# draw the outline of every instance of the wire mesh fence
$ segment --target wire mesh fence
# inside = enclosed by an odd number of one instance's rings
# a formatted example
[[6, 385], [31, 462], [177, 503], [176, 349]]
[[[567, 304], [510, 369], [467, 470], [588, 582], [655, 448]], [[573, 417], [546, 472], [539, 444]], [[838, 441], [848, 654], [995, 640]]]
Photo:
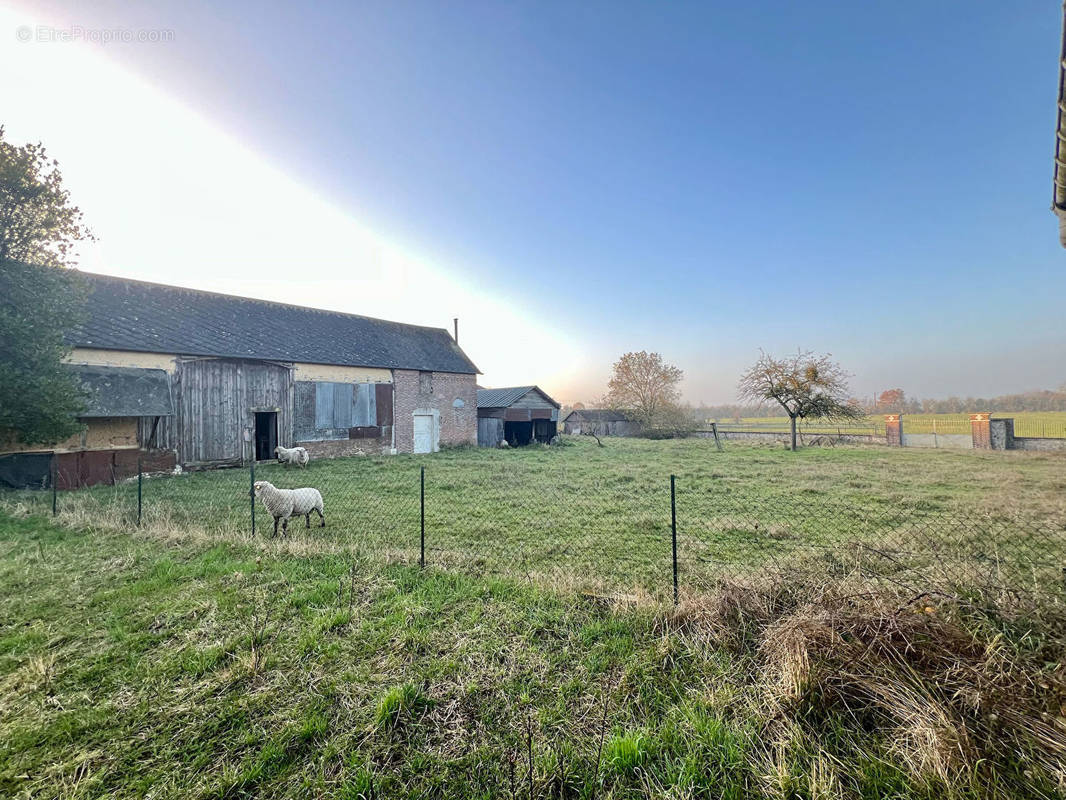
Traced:
[[[534, 475], [517, 465], [473, 471], [369, 459], [337, 459], [326, 469], [304, 473], [274, 464], [172, 475], [142, 472], [128, 480], [76, 490], [41, 489], [3, 492], [0, 501], [7, 509], [42, 515], [55, 514], [63, 523], [118, 531], [140, 528], [163, 537], [217, 541], [262, 542], [296, 553], [357, 551], [387, 561], [517, 579], [567, 591], [668, 600], [709, 591], [723, 582], [842, 580], [865, 586], [884, 584], [912, 591], [1024, 593], [1036, 597], [1066, 598], [1066, 526], [1064, 522], [875, 501], [852, 505], [805, 494], [758, 495], [726, 485], [713, 475], [657, 476], [633, 471], [601, 481], [573, 477], [564, 469]], [[313, 484], [324, 496], [326, 528], [319, 528], [316, 515], [291, 517], [286, 535], [274, 533], [274, 518], [252, 490], [255, 480], [269, 481], [283, 489]]]

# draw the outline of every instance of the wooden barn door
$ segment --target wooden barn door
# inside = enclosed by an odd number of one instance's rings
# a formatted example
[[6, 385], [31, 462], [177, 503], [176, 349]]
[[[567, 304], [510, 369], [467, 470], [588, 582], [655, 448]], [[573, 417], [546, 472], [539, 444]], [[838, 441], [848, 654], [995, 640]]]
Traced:
[[274, 414], [276, 422], [274, 444], [291, 445], [292, 427], [293, 386], [291, 369], [283, 365], [267, 362], [201, 358], [180, 362], [178, 374], [178, 431], [179, 457], [181, 465], [240, 464], [252, 455], [251, 448], [245, 448], [244, 435], [246, 429], [255, 435], [256, 413]]
[[196, 359], [180, 362], [179, 433], [179, 458], [183, 464], [239, 463], [242, 459], [244, 416], [241, 406], [241, 374], [239, 362], [220, 359]]

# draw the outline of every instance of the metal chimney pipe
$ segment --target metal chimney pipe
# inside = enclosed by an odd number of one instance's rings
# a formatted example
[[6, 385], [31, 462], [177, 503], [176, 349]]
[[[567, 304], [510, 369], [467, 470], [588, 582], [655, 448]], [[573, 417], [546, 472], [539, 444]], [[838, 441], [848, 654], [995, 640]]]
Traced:
[[454, 328], [454, 340], [457, 345], [458, 343], [458, 322], [459, 322], [458, 318], [453, 318]]

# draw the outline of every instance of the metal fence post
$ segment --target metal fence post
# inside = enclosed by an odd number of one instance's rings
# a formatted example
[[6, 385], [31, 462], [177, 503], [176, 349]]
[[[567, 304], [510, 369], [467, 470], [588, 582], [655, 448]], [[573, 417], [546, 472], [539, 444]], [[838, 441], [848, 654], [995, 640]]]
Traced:
[[254, 490], [255, 480], [255, 461], [253, 457], [250, 461], [250, 503], [251, 525], [251, 531], [253, 535], [256, 533], [255, 510], [255, 494]]
[[142, 523], [142, 501], [143, 479], [143, 464], [142, 459], [139, 455], [138, 460], [138, 471], [137, 494], [137, 526], [140, 527]]
[[676, 491], [676, 475], [670, 475], [671, 520], [672, 546], [673, 586], [673, 602], [676, 607], [679, 602], [677, 546]]
[[57, 516], [57, 469], [55, 452], [53, 453], [51, 459], [51, 474], [50, 478], [52, 487], [52, 510], [53, 516]]
[[425, 563], [425, 466], [420, 467], [420, 567], [424, 569]]

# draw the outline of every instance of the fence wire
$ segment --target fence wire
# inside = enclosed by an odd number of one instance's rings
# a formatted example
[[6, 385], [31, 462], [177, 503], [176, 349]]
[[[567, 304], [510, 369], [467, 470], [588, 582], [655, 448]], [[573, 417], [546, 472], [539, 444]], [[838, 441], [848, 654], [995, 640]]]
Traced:
[[[563, 468], [548, 474], [513, 463], [478, 473], [410, 462], [409, 469], [375, 459], [340, 459], [313, 473], [274, 464], [177, 474], [142, 474], [123, 481], [76, 490], [43, 489], [2, 492], [0, 503], [11, 512], [45, 515], [55, 513], [61, 522], [96, 529], [127, 530], [138, 527], [167, 538], [269, 542], [297, 553], [357, 551], [387, 561], [517, 579], [571, 592], [673, 598], [675, 571], [682, 596], [712, 591], [723, 583], [851, 581], [858, 587], [886, 585], [914, 591], [1022, 593], [1039, 597], [1065, 598], [1066, 522], [947, 510], [873, 500], [863, 505], [841, 503], [809, 494], [758, 496], [723, 484], [712, 475], [679, 477], [672, 497], [670, 477], [632, 470], [600, 481], [571, 475]], [[289, 519], [288, 534], [275, 536], [271, 513], [251, 495], [253, 480], [269, 480], [281, 489], [313, 484], [324, 495], [326, 527], [320, 529], [316, 515]]]

